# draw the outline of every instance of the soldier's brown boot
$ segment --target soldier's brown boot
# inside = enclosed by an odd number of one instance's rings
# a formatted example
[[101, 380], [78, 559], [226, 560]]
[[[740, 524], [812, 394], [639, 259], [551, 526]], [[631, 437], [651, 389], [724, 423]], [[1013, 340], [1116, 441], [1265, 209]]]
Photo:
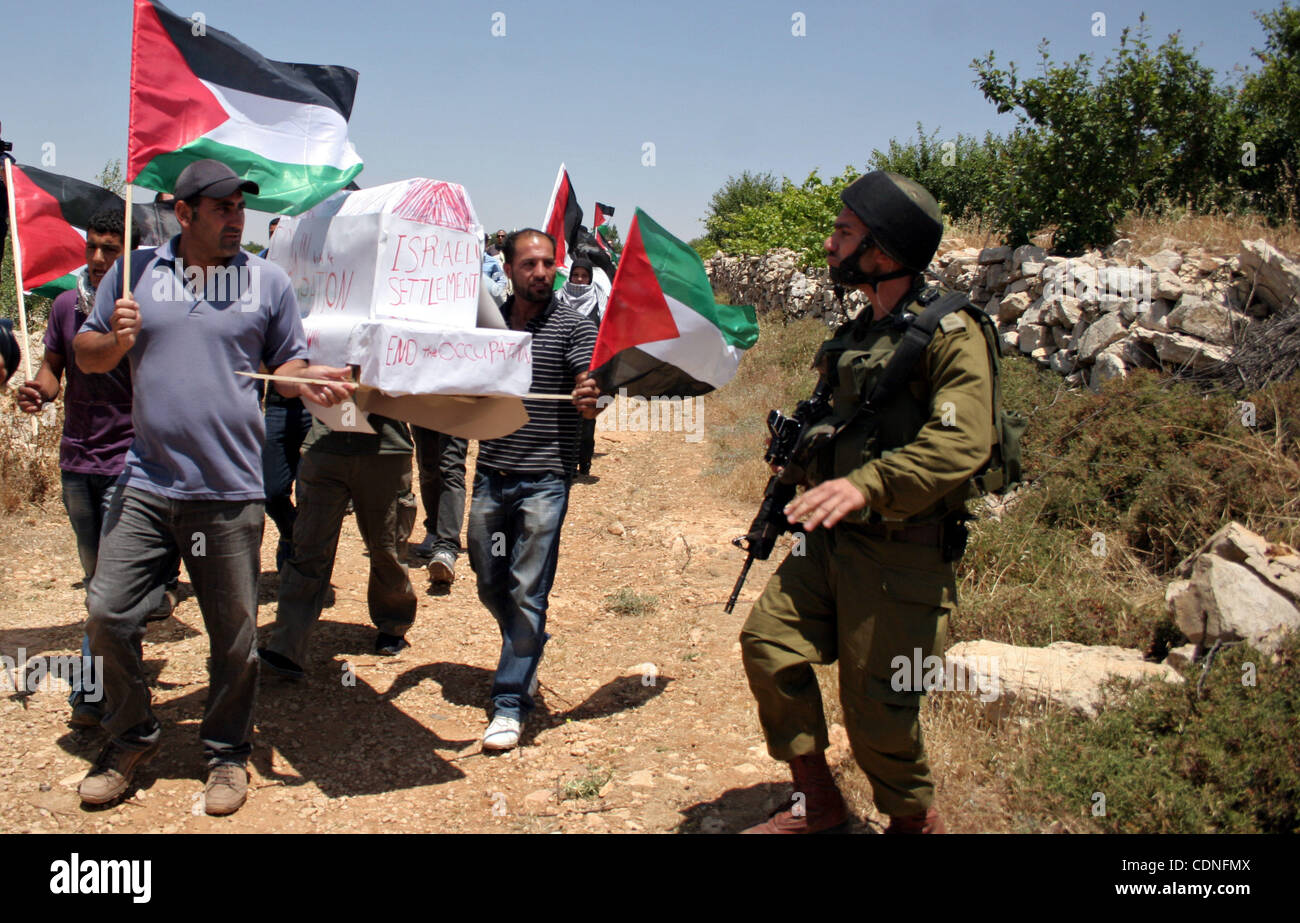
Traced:
[[822, 752], [806, 756], [797, 757], [790, 762], [795, 785], [792, 808], [775, 814], [765, 822], [741, 831], [746, 834], [798, 834], [843, 832], [847, 827], [849, 813]]
[[908, 816], [891, 816], [889, 825], [884, 832], [888, 834], [946, 834], [946, 828], [942, 819], [935, 808], [931, 807], [927, 811]]

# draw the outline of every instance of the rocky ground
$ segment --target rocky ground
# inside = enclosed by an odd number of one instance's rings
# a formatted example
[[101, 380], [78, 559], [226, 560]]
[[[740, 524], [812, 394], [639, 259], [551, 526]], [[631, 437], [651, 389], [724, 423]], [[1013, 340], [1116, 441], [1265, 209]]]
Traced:
[[[140, 771], [136, 792], [116, 805], [82, 809], [75, 790], [101, 743], [100, 732], [70, 730], [64, 693], [50, 688], [1, 698], [6, 744], [0, 763], [0, 830], [7, 832], [487, 832], [732, 832], [758, 820], [790, 795], [786, 767], [766, 756], [739, 658], [738, 629], [775, 563], [757, 563], [734, 614], [721, 610], [744, 557], [728, 541], [747, 526], [753, 510], [715, 495], [707, 478], [708, 442], [687, 443], [681, 433], [599, 433], [593, 477], [574, 486], [549, 617], [550, 642], [541, 672], [541, 702], [517, 751], [491, 756], [480, 749], [488, 691], [499, 645], [497, 627], [476, 599], [472, 575], [463, 557], [450, 592], [434, 592], [422, 570], [412, 570], [421, 602], [409, 649], [396, 658], [377, 658], [365, 605], [366, 558], [352, 518], [345, 523], [334, 579], [334, 599], [318, 626], [306, 683], [293, 684], [264, 675], [257, 710], [248, 804], [230, 818], [207, 817], [200, 802], [204, 773], [197, 733], [207, 692], [207, 641], [196, 601], [187, 595], [170, 620], [149, 625], [144, 654], [163, 731], [161, 754]], [[1, 519], [9, 552], [0, 562], [0, 655], [74, 654], [79, 643], [84, 604], [73, 538], [58, 499]], [[259, 621], [264, 636], [274, 618], [277, 579], [272, 566], [276, 530], [267, 521]], [[629, 615], [608, 599], [625, 590], [656, 598], [650, 610]]]

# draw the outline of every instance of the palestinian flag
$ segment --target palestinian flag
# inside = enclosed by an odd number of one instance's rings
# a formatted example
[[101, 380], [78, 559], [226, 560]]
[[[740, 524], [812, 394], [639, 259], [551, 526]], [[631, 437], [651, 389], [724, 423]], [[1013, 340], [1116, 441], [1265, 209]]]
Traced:
[[608, 218], [614, 215], [615, 209], [597, 201], [595, 204], [595, 215], [592, 229], [593, 235], [601, 248], [609, 252], [609, 248], [600, 232], [600, 227], [606, 223]]
[[579, 205], [564, 164], [562, 162], [547, 208], [543, 230], [556, 240], [556, 266], [566, 273], [569, 262], [569, 252], [575, 244], [579, 227], [582, 221], [583, 213]]
[[[15, 199], [16, 227], [24, 289], [31, 293], [51, 297], [76, 285], [75, 275], [85, 264], [86, 229], [91, 218], [102, 209], [110, 207], [125, 208], [123, 199], [111, 191], [96, 184], [56, 174], [34, 167], [11, 164]], [[143, 206], [133, 208], [133, 221], [145, 222]]]
[[702, 260], [690, 246], [671, 235], [640, 209], [636, 209], [604, 314], [592, 360], [593, 374], [603, 393], [612, 394], [625, 387], [634, 396], [692, 396], [718, 389], [734, 376], [743, 353], [757, 341], [758, 331], [754, 307], [716, 304]]
[[347, 136], [358, 73], [338, 66], [287, 63], [269, 60], [228, 34], [174, 13], [155, 0], [135, 0], [127, 174], [129, 182], [169, 193], [183, 168], [196, 160], [214, 158], [260, 186], [260, 194], [246, 196], [248, 207], [270, 213], [299, 214], [348, 184], [364, 167]]

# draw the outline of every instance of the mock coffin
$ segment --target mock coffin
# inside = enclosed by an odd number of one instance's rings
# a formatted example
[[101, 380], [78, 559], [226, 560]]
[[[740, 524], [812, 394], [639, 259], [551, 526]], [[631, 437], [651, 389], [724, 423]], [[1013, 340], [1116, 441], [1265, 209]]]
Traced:
[[[457, 184], [419, 178], [333, 196], [300, 216], [283, 218], [275, 231], [269, 258], [286, 270], [296, 290], [312, 362], [358, 368], [357, 407], [454, 435], [483, 439], [506, 435], [528, 420], [521, 401], [532, 382], [531, 335], [507, 329], [481, 283], [483, 233], [466, 190]], [[368, 429], [362, 417], [351, 423], [339, 408], [326, 409], [307, 403], [310, 410], [333, 428]]]

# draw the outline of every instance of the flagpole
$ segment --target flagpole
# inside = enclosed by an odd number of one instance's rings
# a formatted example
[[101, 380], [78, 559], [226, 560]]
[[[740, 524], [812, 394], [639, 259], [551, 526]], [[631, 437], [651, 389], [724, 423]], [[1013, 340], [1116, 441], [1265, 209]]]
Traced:
[[131, 264], [132, 214], [133, 185], [127, 182], [125, 192], [125, 210], [123, 248], [123, 269], [122, 273], [123, 297], [134, 297], [127, 280], [131, 279], [130, 262]]
[[[13, 179], [11, 158], [3, 157], [13, 258], [14, 274], [22, 340], [21, 352], [24, 360], [25, 380], [29, 381], [33, 378], [23, 284], [21, 251], [16, 212], [16, 197]], [[32, 421], [33, 437], [39, 436], [38, 418], [34, 414]]]

